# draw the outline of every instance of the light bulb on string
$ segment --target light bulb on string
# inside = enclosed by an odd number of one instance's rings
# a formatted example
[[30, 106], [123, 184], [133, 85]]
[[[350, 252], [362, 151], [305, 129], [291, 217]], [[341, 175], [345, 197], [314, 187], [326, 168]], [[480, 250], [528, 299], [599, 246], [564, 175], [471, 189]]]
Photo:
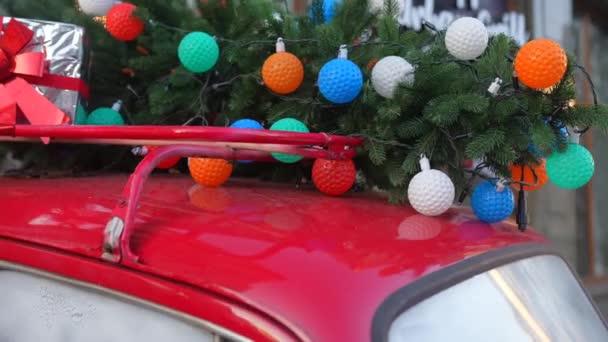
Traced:
[[223, 159], [211, 158], [196, 158], [192, 157], [188, 159], [188, 168], [193, 179], [198, 183], [206, 187], [218, 187], [224, 184], [231, 176], [233, 169], [233, 164]]
[[[274, 123], [270, 128], [270, 130], [277, 131], [294, 132], [305, 133], [309, 133], [308, 127], [302, 122], [296, 119], [292, 118], [284, 118]], [[272, 153], [271, 155], [277, 160], [281, 162], [290, 164], [292, 163], [296, 163], [303, 159], [303, 156], [285, 154], [283, 153]]]
[[196, 73], [202, 73], [207, 71], [214, 67], [218, 60], [219, 56], [219, 47], [215, 39], [207, 33], [201, 32], [191, 32], [184, 37], [181, 41], [178, 48], [178, 57], [182, 65], [191, 72]]
[[477, 186], [473, 192], [471, 200], [472, 209], [474, 213], [480, 221], [488, 223], [495, 223], [500, 222], [506, 219], [512, 214], [515, 205], [513, 192], [509, 187], [505, 185], [506, 180], [502, 179], [498, 182], [484, 181]]
[[[230, 125], [230, 128], [237, 129], [246, 129], [263, 130], [264, 128], [259, 122], [251, 119], [248, 119], [244, 118], [246, 119], [241, 119], [236, 121]], [[239, 160], [238, 163], [250, 163], [253, 161], [247, 160]]]
[[407, 61], [403, 58], [398, 56], [386, 56], [378, 61], [374, 66], [372, 70], [371, 80], [374, 88], [379, 95], [385, 98], [392, 99], [397, 88], [401, 85], [412, 86], [414, 82], [414, 67]]
[[354, 162], [350, 159], [346, 160], [338, 160], [318, 159], [313, 163], [312, 174], [312, 180], [318, 190], [327, 195], [334, 196], [339, 196], [350, 190], [354, 185], [356, 178], [356, 170]]
[[269, 89], [275, 93], [283, 95], [289, 94], [297, 90], [304, 80], [304, 69], [301, 61], [294, 55], [286, 51], [285, 44], [282, 38], [278, 38], [276, 45], [276, 53], [268, 57], [264, 63], [262, 69], [262, 76], [264, 83]]
[[[525, 191], [535, 191], [540, 189], [547, 183], [548, 179], [546, 167], [546, 162], [543, 158], [537, 163], [531, 163], [527, 165], [519, 165], [515, 164], [510, 166], [510, 170], [512, 174], [512, 180], [516, 182], [520, 181], [527, 184], [522, 186]], [[519, 184], [515, 183], [516, 188], [519, 188]]]
[[571, 140], [565, 151], [555, 151], [552, 155], [547, 158], [546, 167], [549, 180], [558, 187], [565, 189], [577, 189], [587, 184], [593, 176], [595, 169], [594, 160], [592, 154], [583, 146], [578, 143], [579, 138], [579, 134], [574, 133], [570, 135]]
[[340, 47], [338, 58], [332, 60], [323, 65], [319, 73], [318, 82], [319, 90], [324, 97], [332, 103], [341, 104], [345, 104], [353, 101], [361, 92], [363, 84], [363, 76], [358, 66], [348, 59], [348, 53], [346, 44]]
[[419, 213], [428, 216], [435, 216], [440, 215], [447, 211], [453, 203], [455, 195], [455, 188], [453, 183], [447, 174], [435, 169], [431, 169], [429, 160], [425, 155], [421, 155], [420, 162], [421, 171], [413, 177], [408, 186], [408, 199], [413, 208]]
[[[560, 143], [564, 143], [568, 141], [569, 133], [567, 127], [558, 122], [553, 124], [552, 124], [550, 120], [545, 120], [545, 124], [552, 127], [556, 136], [556, 142], [552, 146], [552, 150], [558, 150]], [[546, 158], [546, 154], [541, 151], [535, 144], [531, 142], [528, 147], [528, 151], [533, 155], [538, 158]]]
[[143, 31], [145, 27], [144, 22], [134, 14], [137, 8], [136, 6], [130, 3], [125, 2], [123, 3], [118, 3], [111, 7], [106, 16], [106, 21], [105, 26], [107, 31], [115, 38], [122, 41], [131, 41], [136, 39]]
[[103, 126], [121, 126], [126, 124], [120, 112], [122, 105], [122, 101], [119, 100], [114, 103], [112, 107], [110, 108], [105, 107], [99, 108], [90, 113], [86, 120], [86, 125]]
[[322, 10], [323, 20], [316, 20], [312, 6], [309, 11], [309, 15], [312, 20], [314, 24], [321, 24], [325, 23], [326, 24], [331, 23], [339, 7], [342, 3], [342, 0], [323, 0]]
[[567, 70], [568, 59], [566, 54], [560, 45], [552, 40], [542, 38], [533, 40], [525, 44], [517, 53], [514, 63], [515, 70], [518, 76], [519, 81], [528, 87], [534, 89], [539, 89], [546, 93], [551, 93], [554, 86], [560, 82]]
[[487, 48], [489, 39], [489, 34], [485, 25], [478, 19], [471, 17], [464, 17], [458, 19], [451, 23], [446, 32], [445, 39], [445, 44], [447, 49], [451, 55], [460, 60], [472, 60], [481, 56]]

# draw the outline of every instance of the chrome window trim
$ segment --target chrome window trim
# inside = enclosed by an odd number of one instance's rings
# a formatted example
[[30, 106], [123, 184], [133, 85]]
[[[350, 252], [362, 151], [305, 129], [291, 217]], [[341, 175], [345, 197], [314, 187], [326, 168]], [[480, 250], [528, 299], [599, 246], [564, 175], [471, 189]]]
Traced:
[[116, 299], [170, 316], [189, 324], [196, 326], [206, 330], [214, 335], [214, 341], [220, 341], [223, 339], [227, 339], [232, 342], [250, 342], [254, 341], [213, 323], [145, 300], [110, 289], [78, 280], [72, 279], [30, 267], [0, 260], [0, 272], [7, 270], [20, 272], [75, 286], [87, 290], [96, 292], [101, 295], [114, 297]]
[[563, 260], [572, 274], [591, 303], [603, 324], [608, 330], [608, 325], [597, 306], [571, 266], [552, 245], [545, 243], [526, 243], [495, 250], [474, 256], [426, 275], [410, 284], [400, 288], [383, 301], [374, 314], [371, 332], [371, 341], [376, 342], [387, 342], [391, 325], [399, 315], [428, 298], [453, 286], [477, 275], [516, 261], [536, 256], [547, 255], [556, 256]]

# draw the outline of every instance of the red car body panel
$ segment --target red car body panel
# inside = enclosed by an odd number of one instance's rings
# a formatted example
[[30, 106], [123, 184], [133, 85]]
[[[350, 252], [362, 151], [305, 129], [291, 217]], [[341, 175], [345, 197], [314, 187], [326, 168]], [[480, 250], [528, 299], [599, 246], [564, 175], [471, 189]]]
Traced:
[[128, 268], [101, 261], [103, 231], [128, 176], [105, 176], [88, 178], [39, 180], [17, 179], [0, 179], [3, 195], [0, 199], [0, 259], [26, 265], [130, 294], [212, 322], [256, 340], [285, 340], [293, 338], [316, 341], [369, 341], [373, 315], [383, 300], [398, 289], [430, 273], [474, 255], [518, 244], [547, 242], [543, 237], [530, 230], [521, 234], [513, 222], [490, 225], [481, 223], [466, 209], [454, 208], [440, 217], [425, 217], [405, 206], [391, 206], [384, 199], [367, 194], [357, 194], [340, 198], [327, 197], [315, 191], [297, 190], [293, 186], [244, 181], [232, 181], [224, 187], [213, 189], [201, 188], [186, 176], [153, 176], [148, 181], [137, 212], [136, 226], [131, 241], [131, 249], [139, 257], [140, 265]]

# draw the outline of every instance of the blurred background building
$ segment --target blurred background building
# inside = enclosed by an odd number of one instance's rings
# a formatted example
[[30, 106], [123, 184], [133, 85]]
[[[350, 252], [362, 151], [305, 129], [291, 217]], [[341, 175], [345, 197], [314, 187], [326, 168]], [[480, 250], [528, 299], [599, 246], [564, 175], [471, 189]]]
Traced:
[[[474, 16], [484, 21], [491, 31], [508, 33], [520, 42], [540, 37], [550, 38], [562, 44], [592, 76], [600, 102], [608, 103], [608, 58], [603, 57], [604, 48], [608, 47], [608, 0], [399, 0], [401, 8], [399, 19], [401, 24], [412, 29], [418, 29], [423, 18], [432, 22], [437, 26], [444, 27], [457, 16], [468, 15]], [[585, 284], [600, 306], [604, 314], [608, 316], [608, 180], [602, 177], [608, 173], [608, 154], [601, 153], [608, 145], [608, 138], [599, 132], [592, 131], [585, 135], [582, 142], [592, 151], [596, 159], [596, 172], [591, 184], [577, 192], [562, 190], [550, 185], [538, 192], [530, 194], [530, 220], [535, 229], [550, 237], [584, 280]], [[576, 100], [578, 104], [592, 104], [592, 90], [581, 74], [578, 80], [578, 95]], [[305, 13], [312, 0], [282, 0], [295, 13]], [[373, 0], [374, 6], [382, 6], [384, 0]]]

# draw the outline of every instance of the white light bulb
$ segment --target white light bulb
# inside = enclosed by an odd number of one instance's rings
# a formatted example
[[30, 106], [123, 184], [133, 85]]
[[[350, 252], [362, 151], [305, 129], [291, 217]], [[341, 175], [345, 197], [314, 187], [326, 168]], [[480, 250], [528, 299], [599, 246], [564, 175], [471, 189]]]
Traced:
[[495, 97], [497, 96], [501, 86], [503, 82], [502, 79], [498, 78], [495, 78], [495, 81], [489, 86], [488, 91], [491, 95]]
[[409, 185], [408, 190], [408, 199], [413, 208], [421, 214], [428, 216], [435, 216], [440, 215], [447, 211], [453, 203], [455, 195], [455, 187], [448, 175], [438, 170], [431, 169], [429, 160], [423, 155], [420, 161], [422, 171], [414, 176]]
[[460, 60], [470, 60], [475, 59], [482, 55], [488, 46], [489, 34], [485, 25], [478, 19], [470, 17], [463, 17], [455, 21], [448, 27], [445, 38], [445, 43], [447, 48], [451, 55]]
[[387, 56], [378, 61], [373, 69], [371, 78], [373, 87], [380, 96], [387, 98], [392, 98], [398, 86], [401, 84], [409, 86], [413, 85], [414, 81], [414, 67], [404, 59], [398, 56]]

